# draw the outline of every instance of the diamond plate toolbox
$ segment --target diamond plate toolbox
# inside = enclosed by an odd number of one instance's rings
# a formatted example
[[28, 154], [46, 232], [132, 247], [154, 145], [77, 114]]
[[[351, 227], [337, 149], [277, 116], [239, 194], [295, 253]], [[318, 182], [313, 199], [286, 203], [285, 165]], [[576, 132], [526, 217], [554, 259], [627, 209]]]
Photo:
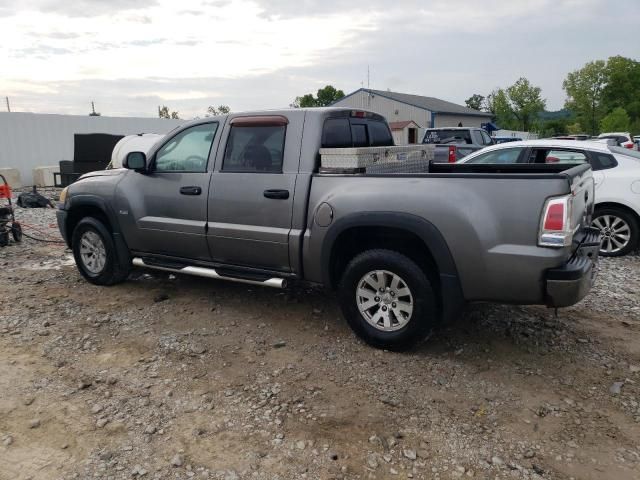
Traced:
[[329, 173], [334, 172], [381, 173], [426, 172], [430, 161], [434, 158], [435, 145], [409, 145], [405, 146], [360, 147], [350, 148], [321, 148], [319, 152], [321, 156], [321, 172]]

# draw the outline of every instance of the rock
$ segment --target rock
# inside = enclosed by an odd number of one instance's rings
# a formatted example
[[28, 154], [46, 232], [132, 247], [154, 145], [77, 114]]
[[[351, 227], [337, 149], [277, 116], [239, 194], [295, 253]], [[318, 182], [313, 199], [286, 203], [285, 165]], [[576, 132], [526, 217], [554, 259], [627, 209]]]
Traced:
[[87, 376], [82, 376], [79, 381], [78, 384], [78, 388], [81, 389], [85, 389], [89, 387], [93, 384], [93, 380]]
[[3, 438], [3, 445], [8, 447], [9, 446], [13, 443], [13, 437], [10, 435], [8, 435]]
[[411, 460], [415, 460], [417, 459], [417, 455], [415, 450], [409, 449], [403, 449], [403, 455], [407, 458]]
[[135, 476], [141, 477], [147, 474], [148, 472], [146, 469], [139, 465], [135, 465], [131, 473], [134, 477]]
[[378, 463], [377, 456], [374, 454], [369, 454], [367, 457], [366, 462], [368, 467], [372, 469], [376, 469], [378, 467]]
[[305, 441], [301, 440], [299, 441], [297, 441], [295, 445], [298, 450], [304, 450], [306, 446], [306, 445]]
[[29, 422], [29, 428], [33, 429], [38, 428], [41, 426], [41, 420], [39, 419], [34, 419]]
[[94, 404], [91, 410], [92, 415], [93, 414], [97, 414], [101, 412], [102, 412], [103, 408], [100, 404]]
[[171, 465], [175, 467], [181, 467], [184, 463], [184, 456], [180, 454], [176, 454], [171, 460]]
[[153, 300], [156, 303], [162, 302], [167, 300], [169, 299], [169, 295], [166, 293], [161, 293], [157, 295], [156, 295]]
[[636, 365], [629, 365], [629, 369], [631, 373], [636, 373], [640, 372], [640, 366]]
[[149, 435], [155, 434], [157, 430], [155, 426], [150, 425], [146, 427], [144, 431], [144, 434]]
[[504, 464], [503, 460], [499, 457], [498, 456], [494, 456], [491, 458], [491, 462], [493, 465], [500, 466]]
[[396, 470], [392, 467], [389, 471], [391, 475], [398, 475], [398, 471]]
[[109, 419], [105, 418], [101, 418], [96, 421], [96, 426], [99, 428], [103, 428], [108, 422], [109, 424]]
[[535, 457], [535, 452], [532, 450], [527, 450], [524, 454], [524, 458], [526, 459], [530, 459]]
[[111, 460], [113, 457], [113, 453], [109, 451], [104, 451], [99, 454], [99, 459], [106, 462], [107, 461]]
[[621, 389], [624, 384], [624, 382], [614, 382], [610, 388], [609, 391], [611, 395], [615, 396], [620, 394], [621, 393]]
[[204, 345], [198, 344], [192, 344], [191, 347], [191, 352], [194, 354], [200, 355], [206, 353], [207, 349]]
[[238, 475], [235, 471], [231, 470], [227, 471], [224, 477], [224, 480], [238, 480]]
[[273, 348], [282, 348], [286, 346], [286, 342], [282, 340], [279, 340], [273, 344]]
[[23, 398], [23, 404], [26, 406], [30, 406], [35, 401], [35, 397], [31, 396], [30, 396]]

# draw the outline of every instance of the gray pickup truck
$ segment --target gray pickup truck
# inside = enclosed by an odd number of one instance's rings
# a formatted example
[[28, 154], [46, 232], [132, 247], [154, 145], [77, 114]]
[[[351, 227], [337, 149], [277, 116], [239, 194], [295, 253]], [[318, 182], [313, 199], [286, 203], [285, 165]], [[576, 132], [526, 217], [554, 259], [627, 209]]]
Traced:
[[594, 184], [589, 165], [496, 165], [430, 164], [428, 173], [400, 174], [334, 173], [320, 169], [320, 148], [393, 145], [391, 134], [385, 119], [373, 113], [336, 108], [320, 108], [232, 114], [193, 121], [171, 132], [154, 146], [149, 153], [130, 152], [125, 159], [124, 168], [88, 173], [62, 192], [57, 216], [60, 231], [73, 251], [79, 272], [91, 283], [108, 286], [126, 280], [132, 266], [282, 288], [290, 281], [305, 281], [335, 289], [347, 323], [369, 344], [399, 351], [424, 338], [437, 325], [455, 318], [465, 302], [488, 301], [561, 307], [577, 303], [591, 288], [599, 246], [598, 233], [589, 229], [594, 201]]
[[495, 144], [493, 140], [484, 129], [480, 128], [466, 127], [445, 127], [441, 128], [430, 128], [426, 130], [423, 139], [423, 144], [431, 144], [435, 145], [435, 156], [434, 161], [440, 163], [455, 163], [470, 154], [487, 146]]

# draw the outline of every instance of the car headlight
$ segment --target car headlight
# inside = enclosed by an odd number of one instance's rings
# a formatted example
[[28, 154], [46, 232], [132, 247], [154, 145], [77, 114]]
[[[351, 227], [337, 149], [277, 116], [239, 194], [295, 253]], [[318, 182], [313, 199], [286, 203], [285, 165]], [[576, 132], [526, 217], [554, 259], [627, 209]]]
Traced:
[[68, 187], [66, 187], [61, 191], [59, 199], [59, 203], [63, 205], [66, 203], [67, 194], [68, 190]]

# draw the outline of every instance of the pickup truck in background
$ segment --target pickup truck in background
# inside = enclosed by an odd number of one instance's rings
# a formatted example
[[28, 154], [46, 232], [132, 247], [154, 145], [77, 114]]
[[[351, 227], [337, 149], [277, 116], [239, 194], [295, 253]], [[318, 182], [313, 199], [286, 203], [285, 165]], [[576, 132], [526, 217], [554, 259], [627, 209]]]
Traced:
[[455, 163], [470, 154], [487, 146], [495, 144], [495, 142], [484, 129], [480, 128], [450, 127], [432, 128], [426, 130], [422, 144], [435, 144], [435, 156], [434, 161], [440, 163]]
[[465, 302], [486, 301], [564, 307], [578, 302], [590, 291], [599, 245], [598, 232], [589, 228], [594, 202], [594, 184], [589, 165], [496, 165], [430, 164], [428, 173], [338, 173], [321, 167], [320, 149], [394, 145], [385, 119], [373, 113], [340, 108], [317, 108], [231, 114], [192, 121], [171, 132], [146, 153], [129, 152], [122, 168], [87, 174], [62, 192], [57, 217], [61, 233], [73, 251], [78, 270], [91, 284], [112, 285], [126, 280], [132, 266], [281, 288], [291, 281], [304, 281], [334, 289], [347, 322], [360, 337], [373, 346], [401, 350], [424, 338], [435, 326], [455, 318]]

